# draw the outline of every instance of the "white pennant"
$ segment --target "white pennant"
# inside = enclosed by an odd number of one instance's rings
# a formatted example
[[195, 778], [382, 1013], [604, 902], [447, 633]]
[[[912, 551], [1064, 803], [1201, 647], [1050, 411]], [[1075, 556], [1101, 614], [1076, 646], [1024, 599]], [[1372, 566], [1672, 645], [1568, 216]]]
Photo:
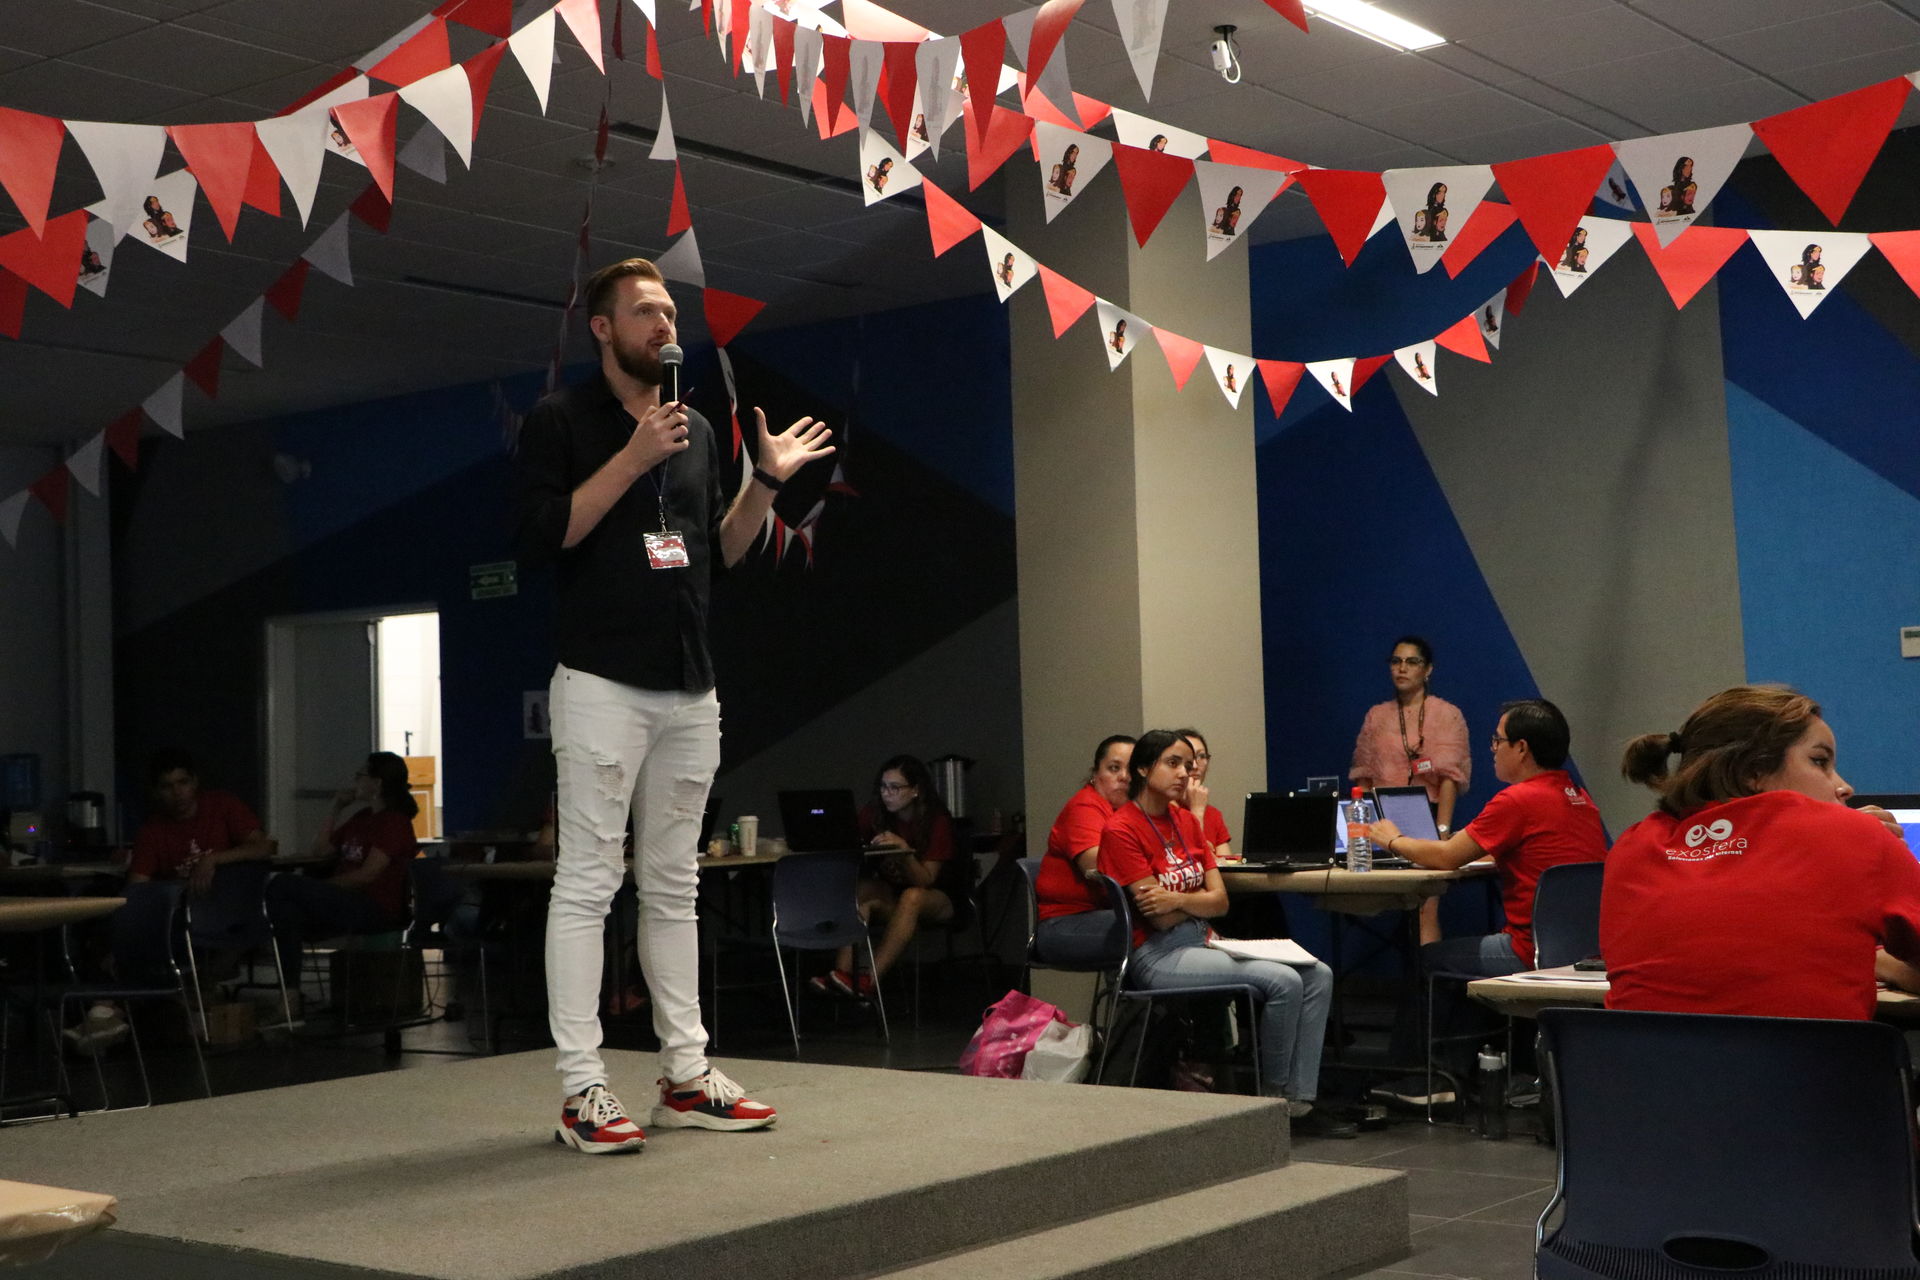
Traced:
[[1421, 389], [1432, 395], [1438, 395], [1437, 382], [1435, 375], [1436, 345], [1432, 340], [1397, 349], [1394, 353], [1395, 361]]
[[1145, 99], [1150, 100], [1165, 27], [1168, 0], [1112, 0], [1112, 7], [1120, 36]]
[[1254, 220], [1291, 181], [1290, 175], [1253, 167], [1222, 164], [1203, 160], [1195, 162], [1202, 214], [1206, 221], [1207, 258], [1211, 260], [1230, 245], [1242, 239]]
[[189, 170], [181, 169], [153, 181], [142, 203], [142, 215], [132, 230], [133, 238], [179, 261], [187, 261], [189, 237], [198, 185]]
[[263, 366], [261, 333], [264, 298], [257, 298], [222, 330], [220, 335], [231, 349], [257, 368]]
[[463, 68], [456, 64], [402, 87], [399, 91], [400, 98], [423, 114], [453, 148], [464, 166], [471, 168], [471, 146], [474, 132], [472, 85]]
[[793, 91], [797, 99], [803, 124], [811, 126], [813, 104], [813, 87], [818, 76], [822, 57], [823, 38], [819, 29], [799, 24], [795, 33], [794, 54]]
[[916, 69], [921, 115], [927, 134], [927, 140], [937, 160], [939, 153], [939, 138], [951, 118], [949, 112], [954, 100], [953, 82], [961, 51], [957, 36], [924, 41], [916, 51]]
[[1557, 260], [1549, 264], [1554, 281], [1562, 296], [1569, 296], [1633, 237], [1633, 222], [1615, 218], [1588, 216], [1580, 220]]
[[1107, 356], [1110, 371], [1116, 370], [1151, 327], [1137, 316], [1101, 298], [1096, 298], [1097, 317], [1101, 339]]
[[1613, 143], [1615, 152], [1638, 193], [1663, 248], [1693, 223], [1728, 179], [1753, 138], [1750, 126], [1745, 123]]
[[1238, 409], [1241, 396], [1255, 370], [1254, 362], [1251, 357], [1209, 346], [1202, 346], [1216, 384], [1233, 409]]
[[66, 459], [66, 467], [76, 480], [88, 493], [97, 497], [100, 493], [104, 440], [104, 431], [95, 435], [80, 446]]
[[875, 129], [861, 131], [859, 162], [865, 204], [869, 206], [921, 185], [921, 174], [903, 158]]
[[78, 281], [80, 286], [99, 296], [106, 296], [115, 249], [121, 234], [113, 224], [99, 217], [99, 205], [89, 207], [89, 212], [96, 214], [89, 222]]
[[1049, 222], [1075, 199], [1111, 161], [1113, 145], [1101, 138], [1046, 121], [1038, 121], [1034, 127], [1034, 135], [1041, 159], [1038, 171], [1041, 182], [1046, 218]]
[[184, 372], [176, 372], [141, 404], [142, 410], [164, 430], [177, 438], [183, 438], [184, 432], [182, 413], [184, 382]]
[[1351, 412], [1353, 357], [1306, 363], [1305, 369], [1341, 407]]
[[1209, 144], [1208, 139], [1203, 136], [1141, 115], [1115, 108], [1111, 113], [1119, 140], [1124, 145], [1161, 151], [1195, 160], [1205, 157]]
[[508, 38], [509, 47], [537, 96], [543, 116], [547, 110], [554, 54], [555, 26], [555, 10], [549, 9]]
[[435, 128], [420, 127], [395, 156], [398, 163], [436, 183], [443, 184], [447, 181], [447, 168], [445, 162], [445, 147], [441, 136]]
[[1495, 350], [1499, 348], [1505, 320], [1504, 312], [1506, 293], [1504, 289], [1483, 304], [1476, 314], [1481, 335], [1487, 344]]
[[982, 226], [983, 243], [998, 298], [1002, 303], [1037, 274], [1037, 268], [1032, 259], [993, 229]]
[[689, 227], [668, 250], [655, 260], [655, 265], [666, 279], [683, 282], [704, 289], [706, 284], [703, 260], [698, 247], [695, 228]]
[[1780, 285], [1803, 318], [1810, 315], [1872, 246], [1867, 234], [1832, 231], [1750, 230], [1747, 234], [1767, 264], [1771, 276]]
[[884, 46], [879, 42], [856, 40], [850, 44], [849, 74], [846, 103], [853, 108], [860, 127], [864, 132], [869, 128], [878, 79], [884, 61]]
[[23, 513], [30, 495], [29, 491], [24, 489], [0, 502], [0, 536], [4, 538], [10, 548], [17, 545], [17, 539]]
[[350, 265], [348, 231], [348, 213], [343, 212], [307, 249], [302, 256], [316, 269], [349, 287], [354, 283]]
[[666, 161], [674, 161], [678, 158], [677, 143], [671, 119], [670, 106], [665, 87], [663, 83], [661, 93], [661, 110], [659, 126], [648, 156], [649, 160]]
[[650, 26], [657, 26], [656, 8], [655, 0], [632, 0]]
[[1387, 199], [1418, 273], [1424, 273], [1436, 264], [1452, 239], [1472, 216], [1493, 181], [1491, 167], [1484, 165], [1391, 169], [1382, 174]]
[[330, 126], [328, 108], [321, 106], [312, 106], [286, 116], [256, 122], [256, 133], [279, 171], [299, 212], [303, 228], [310, 216], [326, 151], [326, 140]]
[[141, 203], [150, 190], [168, 142], [162, 126], [67, 120], [66, 126], [84, 153], [104, 194], [95, 209], [122, 236], [135, 230], [142, 220]]

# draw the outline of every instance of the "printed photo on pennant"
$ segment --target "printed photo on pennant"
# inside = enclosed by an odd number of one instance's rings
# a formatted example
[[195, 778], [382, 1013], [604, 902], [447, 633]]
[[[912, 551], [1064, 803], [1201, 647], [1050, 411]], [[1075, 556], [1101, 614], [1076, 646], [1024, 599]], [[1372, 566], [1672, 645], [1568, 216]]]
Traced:
[[1506, 295], [1504, 289], [1484, 303], [1477, 313], [1477, 322], [1482, 336], [1489, 347], [1498, 350], [1505, 320], [1504, 309]]
[[1394, 353], [1395, 360], [1401, 369], [1423, 390], [1432, 395], [1438, 395], [1437, 382], [1435, 375], [1436, 345], [1432, 340], [1397, 349]]
[[1204, 352], [1216, 384], [1233, 408], [1238, 409], [1241, 395], [1256, 370], [1251, 357], [1206, 346]]
[[1210, 143], [1206, 137], [1133, 113], [1116, 108], [1111, 113], [1120, 142], [1125, 145], [1163, 152], [1196, 160], [1205, 157]]
[[1766, 263], [1770, 275], [1780, 285], [1803, 318], [1809, 316], [1872, 246], [1866, 234], [1831, 231], [1748, 231], [1748, 236]]
[[1468, 221], [1492, 183], [1491, 168], [1483, 165], [1389, 170], [1382, 175], [1387, 199], [1410, 252], [1417, 272], [1423, 273], [1436, 264], [1453, 236]]
[[88, 224], [85, 246], [82, 252], [78, 284], [101, 297], [106, 295], [115, 246], [120, 237], [113, 225], [96, 214]]
[[982, 234], [989, 266], [999, 299], [1003, 304], [1015, 292], [1035, 276], [1036, 268], [1032, 259], [991, 228], [982, 226]]
[[1209, 261], [1228, 246], [1242, 239], [1253, 222], [1287, 183], [1287, 177], [1274, 171], [1197, 160], [1195, 168], [1206, 225], [1207, 256]]
[[328, 128], [325, 137], [326, 150], [365, 167], [366, 162], [335, 116], [330, 111], [328, 119]]
[[931, 135], [921, 89], [916, 88], [911, 108], [910, 121], [904, 158], [911, 161], [931, 150]]
[[1632, 224], [1628, 220], [1589, 215], [1577, 224], [1558, 260], [1551, 264], [1554, 282], [1563, 296], [1569, 296], [1624, 245], [1633, 238]]
[[1630, 177], [1663, 248], [1695, 221], [1726, 181], [1752, 141], [1752, 130], [1746, 123], [1614, 143], [1615, 154]]
[[1111, 371], [1117, 369], [1138, 342], [1149, 331], [1146, 322], [1104, 299], [1096, 298], [1096, 310], [1099, 329]]
[[187, 260], [188, 240], [198, 185], [189, 170], [181, 169], [155, 180], [151, 190], [142, 200], [142, 218], [134, 230], [133, 238], [183, 262]]
[[1041, 160], [1040, 168], [1046, 217], [1049, 222], [1076, 197], [1111, 160], [1112, 144], [1103, 139], [1046, 121], [1038, 121], [1034, 133]]
[[905, 190], [910, 190], [921, 184], [921, 175], [872, 128], [860, 132], [860, 163], [865, 204], [869, 206]]
[[1351, 383], [1354, 360], [1350, 358], [1306, 363], [1306, 370], [1342, 408], [1351, 411]]
[[1629, 178], [1623, 165], [1616, 159], [1596, 194], [1596, 199], [1609, 207], [1629, 213], [1637, 211]]

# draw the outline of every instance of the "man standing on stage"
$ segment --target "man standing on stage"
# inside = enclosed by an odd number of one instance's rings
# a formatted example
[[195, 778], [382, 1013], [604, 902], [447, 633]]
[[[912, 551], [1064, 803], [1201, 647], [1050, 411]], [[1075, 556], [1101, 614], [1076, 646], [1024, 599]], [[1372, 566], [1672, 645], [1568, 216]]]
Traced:
[[696, 906], [699, 827], [719, 758], [719, 707], [707, 637], [710, 572], [741, 560], [761, 529], [776, 492], [802, 465], [832, 453], [829, 429], [808, 417], [773, 435], [758, 409], [758, 465], [728, 506], [720, 447], [706, 419], [677, 402], [662, 403], [662, 348], [676, 341], [676, 310], [657, 267], [636, 257], [601, 268], [585, 286], [590, 328], [599, 345], [601, 370], [589, 381], [551, 393], [530, 412], [519, 435], [520, 543], [529, 559], [553, 558], [557, 576], [556, 667], [550, 692], [550, 724], [558, 772], [558, 849], [545, 953], [551, 1026], [566, 1094], [557, 1140], [589, 1153], [639, 1149], [646, 1137], [606, 1086], [598, 1015], [604, 918], [623, 877], [623, 850], [630, 812], [635, 838], [639, 960], [650, 988], [663, 1074], [653, 1125], [733, 1130], [770, 1127], [777, 1115], [708, 1063], [699, 1005]]

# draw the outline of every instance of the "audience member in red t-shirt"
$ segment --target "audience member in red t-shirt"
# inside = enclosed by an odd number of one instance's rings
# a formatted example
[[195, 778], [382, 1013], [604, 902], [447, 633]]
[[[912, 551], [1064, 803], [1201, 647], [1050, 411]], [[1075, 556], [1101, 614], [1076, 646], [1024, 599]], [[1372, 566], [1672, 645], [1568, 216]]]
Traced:
[[188, 880], [194, 893], [203, 894], [211, 887], [219, 866], [269, 858], [275, 849], [252, 810], [235, 796], [222, 791], [202, 788], [192, 758], [185, 752], [171, 749], [157, 752], [149, 763], [148, 781], [154, 810], [136, 834], [129, 869], [129, 884], [155, 880]]
[[1116, 809], [1126, 801], [1128, 764], [1135, 740], [1128, 735], [1110, 735], [1097, 746], [1089, 779], [1067, 802], [1050, 830], [1045, 855], [1035, 881], [1038, 915], [1034, 945], [1039, 959], [1051, 964], [1082, 965], [1097, 963], [1105, 954], [1105, 943], [1114, 926], [1112, 910], [1096, 864], [1101, 834]]
[[325, 876], [282, 874], [269, 881], [265, 900], [285, 973], [296, 973], [301, 943], [335, 936], [386, 932], [402, 927], [406, 921], [409, 871], [418, 849], [411, 823], [419, 809], [410, 792], [406, 762], [394, 753], [375, 752], [355, 776], [353, 787], [338, 794], [332, 813], [313, 845], [314, 852], [335, 855], [331, 873]]
[[1205, 737], [1196, 729], [1186, 728], [1176, 731], [1192, 745], [1194, 753], [1193, 776], [1189, 779], [1187, 805], [1201, 825], [1203, 835], [1218, 862], [1238, 862], [1231, 849], [1231, 833], [1220, 810], [1210, 804], [1210, 791], [1205, 782], [1210, 771], [1211, 753]]
[[870, 858], [857, 886], [857, 900], [864, 919], [884, 921], [887, 930], [873, 955], [874, 972], [855, 976], [853, 947], [840, 948], [832, 971], [809, 982], [814, 992], [870, 998], [878, 980], [893, 966], [921, 923], [950, 921], [966, 894], [967, 854], [957, 849], [953, 821], [924, 763], [910, 755], [895, 755], [882, 764], [875, 777], [875, 798], [859, 814], [860, 835], [870, 850], [892, 851], [886, 857]]
[[1866, 1019], [1874, 1013], [1876, 963], [1920, 962], [1920, 865], [1898, 834], [1898, 823], [1882, 810], [1848, 810], [1843, 803], [1854, 792], [1836, 770], [1836, 738], [1813, 700], [1781, 686], [1739, 686], [1715, 695], [1695, 711], [1677, 734], [1646, 734], [1627, 747], [1622, 772], [1661, 794], [1659, 809], [1621, 835], [1609, 860], [1602, 901], [1601, 943], [1608, 970], [1610, 1008], [1767, 1016]]
[[1204, 920], [1226, 914], [1228, 892], [1198, 824], [1184, 800], [1193, 763], [1192, 744], [1173, 730], [1152, 730], [1138, 739], [1128, 765], [1130, 801], [1114, 813], [1101, 838], [1098, 867], [1128, 890], [1135, 914], [1128, 982], [1154, 991], [1233, 983], [1255, 987], [1263, 997], [1258, 1029], [1263, 1091], [1287, 1099], [1295, 1133], [1335, 1137], [1356, 1137], [1357, 1128], [1313, 1107], [1332, 991], [1331, 970], [1317, 960], [1305, 968], [1270, 960], [1244, 960], [1207, 946], [1210, 933]]

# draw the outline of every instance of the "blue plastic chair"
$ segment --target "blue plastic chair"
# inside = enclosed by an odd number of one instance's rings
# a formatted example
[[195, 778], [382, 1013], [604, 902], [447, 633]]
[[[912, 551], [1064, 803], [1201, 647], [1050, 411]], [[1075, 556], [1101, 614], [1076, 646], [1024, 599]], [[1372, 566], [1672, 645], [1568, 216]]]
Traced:
[[[1096, 974], [1096, 980], [1090, 1024], [1101, 1046], [1101, 1058], [1092, 1078], [1097, 1081], [1103, 1077], [1110, 1032], [1117, 1009], [1118, 994], [1131, 948], [1126, 916], [1118, 911], [1111, 912], [1112, 924], [1097, 961], [1083, 964], [1060, 963], [1041, 959], [1038, 949], [1038, 909], [1037, 878], [1044, 863], [1044, 858], [1028, 857], [1018, 861], [1026, 887], [1027, 940], [1025, 949], [1026, 989], [1031, 994], [1031, 972], [1036, 970]], [[1118, 888], [1109, 878], [1102, 877], [1106, 884]], [[1111, 910], [1112, 890], [1108, 890]]]
[[1536, 886], [1532, 925], [1535, 950], [1535, 968], [1560, 968], [1600, 954], [1599, 937], [1600, 904], [1605, 865], [1602, 861], [1555, 865], [1544, 870]]
[[1536, 1274], [1543, 1280], [1632, 1277], [1636, 1280], [1695, 1280], [1717, 1274], [1766, 1279], [1842, 1275], [1888, 1280], [1920, 1276], [1920, 1223], [1915, 1204], [1915, 1122], [1905, 1041], [1895, 1028], [1878, 1023], [1549, 1008], [1539, 1019], [1558, 1106], [1559, 1162], [1556, 1190], [1536, 1229]]
[[[870, 935], [857, 907], [857, 883], [865, 857], [859, 850], [789, 854], [774, 864], [772, 875], [772, 935], [782, 990], [797, 1058], [800, 1050], [794, 992], [787, 978], [782, 947], [803, 951], [837, 950], [844, 946], [865, 946], [869, 973], [873, 967], [873, 950]], [[874, 996], [884, 1040], [891, 1044], [883, 997], [876, 982]]]

